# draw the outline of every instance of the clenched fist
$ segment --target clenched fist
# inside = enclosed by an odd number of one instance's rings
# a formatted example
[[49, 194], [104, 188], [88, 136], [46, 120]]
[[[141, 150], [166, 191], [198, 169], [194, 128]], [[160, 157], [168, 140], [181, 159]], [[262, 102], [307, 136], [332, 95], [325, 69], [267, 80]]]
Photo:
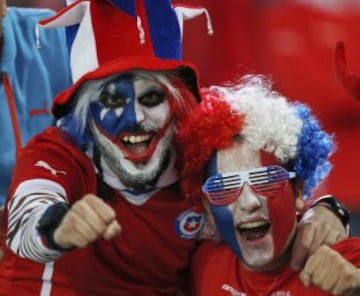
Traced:
[[62, 221], [55, 231], [54, 234], [54, 239], [55, 243], [64, 248], [79, 247], [84, 247], [93, 242], [99, 238], [104, 238], [105, 240], [109, 240], [122, 231], [120, 226], [116, 219], [115, 211], [101, 199], [95, 195], [91, 194], [87, 194], [83, 198], [72, 205], [71, 209], [67, 212]]
[[300, 274], [300, 278], [305, 286], [309, 286], [313, 284], [317, 286], [323, 290], [335, 295], [342, 295], [346, 293], [346, 295], [360, 295], [360, 270], [344, 258], [336, 251], [325, 245], [323, 245], [312, 255], [309, 258], [306, 263], [304, 268]]

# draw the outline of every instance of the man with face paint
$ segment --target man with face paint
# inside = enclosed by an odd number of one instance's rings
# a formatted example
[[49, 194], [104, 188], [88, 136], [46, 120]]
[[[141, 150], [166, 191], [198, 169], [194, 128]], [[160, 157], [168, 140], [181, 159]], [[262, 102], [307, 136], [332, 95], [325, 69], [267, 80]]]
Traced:
[[[199, 100], [196, 71], [193, 65], [180, 60], [180, 26], [178, 18], [183, 10], [189, 13], [190, 7], [177, 6], [176, 11], [168, 1], [162, 1], [158, 6], [147, 1], [117, 1], [115, 5], [109, 1], [76, 1], [53, 18], [44, 22], [44, 26], [71, 25], [68, 29], [76, 29], [68, 37], [73, 37], [70, 55], [74, 85], [55, 98], [53, 109], [58, 123], [32, 139], [22, 152], [15, 170], [5, 210], [4, 238], [2, 242], [4, 258], [0, 266], [0, 295], [175, 295], [185, 282], [187, 268], [203, 222], [203, 215], [194, 212], [182, 195], [177, 183], [176, 156], [172, 135], [177, 120], [190, 111]], [[106, 41], [99, 28], [109, 27]], [[93, 45], [93, 39], [88, 37], [90, 23], [94, 39], [99, 42]], [[74, 27], [74, 16], [80, 17], [78, 26]], [[147, 18], [152, 14], [165, 16], [163, 18]], [[74, 59], [74, 53], [83, 55], [82, 59]], [[165, 32], [158, 32], [160, 27], [170, 28]], [[203, 13], [203, 9], [197, 8], [194, 14]]]
[[[208, 214], [207, 221], [203, 230], [203, 238], [208, 238], [195, 253], [192, 263], [193, 295], [339, 295], [360, 292], [360, 239], [354, 238], [345, 240], [331, 247], [324, 245], [311, 255], [300, 275], [290, 267], [291, 253], [298, 226], [297, 212], [303, 213], [305, 206], [304, 198], [309, 197], [312, 189], [329, 173], [331, 166], [328, 159], [333, 151], [332, 137], [323, 131], [306, 106], [289, 102], [283, 97], [271, 91], [263, 78], [251, 76], [245, 78], [240, 84], [229, 88], [213, 87], [203, 90], [203, 101], [182, 124], [176, 135], [180, 153], [180, 182], [187, 197], [198, 205], [203, 202]], [[197, 178], [202, 174], [205, 181], [202, 187]]]

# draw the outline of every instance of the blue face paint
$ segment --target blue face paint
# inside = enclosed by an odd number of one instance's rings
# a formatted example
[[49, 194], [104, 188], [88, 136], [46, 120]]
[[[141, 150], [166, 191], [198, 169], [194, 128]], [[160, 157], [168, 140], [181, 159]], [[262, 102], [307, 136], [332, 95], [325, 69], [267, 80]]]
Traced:
[[[90, 106], [90, 112], [97, 125], [109, 135], [115, 138], [118, 137], [121, 132], [125, 131], [132, 132], [136, 131], [138, 124], [136, 117], [135, 106], [135, 97], [134, 80], [131, 78], [123, 78], [113, 82], [109, 88], [109, 86], [103, 90], [100, 101], [92, 102]], [[124, 104], [116, 105], [116, 102], [122, 102]], [[106, 102], [111, 102], [111, 104], [107, 104]]]
[[[210, 204], [210, 208], [215, 221], [217, 227], [221, 235], [225, 241], [235, 254], [236, 254], [239, 259], [243, 258], [236, 236], [234, 225], [233, 214], [227, 206], [218, 206]], [[218, 173], [217, 158], [217, 152], [211, 158], [207, 165], [207, 171], [206, 169], [207, 177]]]

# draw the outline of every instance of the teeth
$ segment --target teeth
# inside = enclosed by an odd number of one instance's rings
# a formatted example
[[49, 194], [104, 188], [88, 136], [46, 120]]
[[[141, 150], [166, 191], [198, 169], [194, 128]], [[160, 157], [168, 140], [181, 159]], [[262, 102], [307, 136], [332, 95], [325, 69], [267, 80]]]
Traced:
[[136, 141], [136, 137], [134, 136], [130, 136], [129, 142], [131, 143], [135, 143]]
[[268, 224], [268, 222], [264, 221], [257, 221], [253, 222], [249, 222], [240, 224], [239, 227], [242, 229], [249, 229], [262, 226]]
[[151, 135], [149, 134], [145, 135], [140, 135], [136, 136], [134, 135], [128, 136], [124, 136], [122, 139], [122, 141], [126, 143], [128, 142], [132, 144], [144, 142], [149, 140], [150, 138], [151, 140]]

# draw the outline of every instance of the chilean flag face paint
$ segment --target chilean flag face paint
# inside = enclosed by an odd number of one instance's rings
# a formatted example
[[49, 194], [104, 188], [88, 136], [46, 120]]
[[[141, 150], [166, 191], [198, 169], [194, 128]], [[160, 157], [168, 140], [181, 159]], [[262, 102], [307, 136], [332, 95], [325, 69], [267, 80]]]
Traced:
[[170, 110], [168, 101], [165, 92], [160, 85], [151, 80], [137, 79], [129, 75], [125, 75], [112, 82], [106, 84], [98, 100], [92, 103], [90, 107], [90, 112], [95, 124], [95, 127], [101, 135], [109, 140], [121, 150], [125, 158], [135, 163], [146, 163], [152, 155], [168, 127], [170, 122]]
[[[277, 264], [277, 263], [293, 237], [296, 226], [296, 222], [294, 194], [291, 184], [280, 190], [275, 190], [265, 197], [258, 193], [253, 191], [249, 185], [245, 183], [240, 194], [235, 202], [227, 205], [218, 206], [214, 205], [209, 206], [213, 215], [218, 229], [225, 241], [236, 254], [242, 260], [251, 268], [257, 270], [262, 270]], [[218, 151], [213, 157], [208, 165], [208, 174], [213, 175], [217, 173], [232, 172], [244, 170], [270, 165], [279, 165], [274, 156], [250, 149], [246, 141], [240, 142], [234, 141], [233, 147], [227, 149]]]

